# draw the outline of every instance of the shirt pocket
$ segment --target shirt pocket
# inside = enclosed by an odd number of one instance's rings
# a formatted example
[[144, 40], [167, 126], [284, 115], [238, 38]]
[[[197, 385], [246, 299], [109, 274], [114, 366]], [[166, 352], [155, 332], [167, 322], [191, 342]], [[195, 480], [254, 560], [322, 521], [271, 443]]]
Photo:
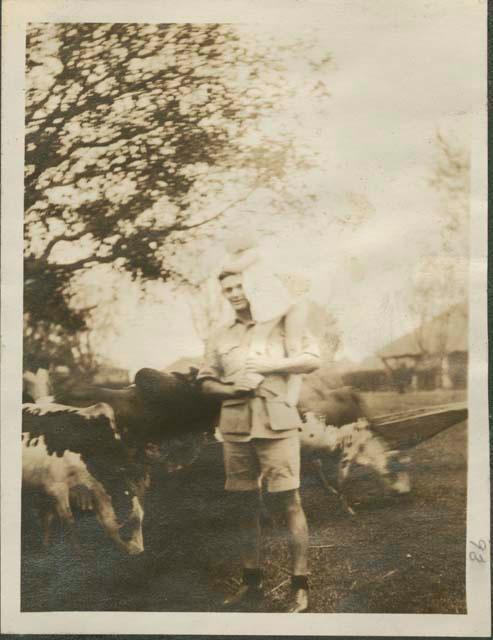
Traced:
[[221, 409], [220, 422], [219, 426], [221, 433], [227, 434], [229, 433], [242, 434], [246, 434], [250, 433], [250, 409], [248, 401], [240, 399], [228, 399], [223, 401]]
[[217, 347], [217, 351], [225, 377], [228, 377], [241, 370], [245, 363], [245, 354], [240, 341], [237, 339], [230, 339], [225, 341]]
[[295, 429], [302, 425], [297, 409], [288, 405], [283, 400], [266, 400], [266, 407], [270, 422], [271, 429], [275, 431], [281, 431]]

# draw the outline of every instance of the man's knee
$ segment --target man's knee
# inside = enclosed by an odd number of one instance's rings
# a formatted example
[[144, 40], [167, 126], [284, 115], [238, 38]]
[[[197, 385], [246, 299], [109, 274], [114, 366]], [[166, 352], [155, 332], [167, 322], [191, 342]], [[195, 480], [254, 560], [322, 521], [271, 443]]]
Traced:
[[269, 501], [274, 509], [287, 515], [293, 515], [300, 512], [303, 512], [300, 493], [298, 489], [293, 489], [269, 494]]
[[259, 489], [250, 491], [230, 491], [229, 494], [231, 502], [235, 507], [245, 513], [254, 513], [259, 511], [261, 504], [261, 497]]

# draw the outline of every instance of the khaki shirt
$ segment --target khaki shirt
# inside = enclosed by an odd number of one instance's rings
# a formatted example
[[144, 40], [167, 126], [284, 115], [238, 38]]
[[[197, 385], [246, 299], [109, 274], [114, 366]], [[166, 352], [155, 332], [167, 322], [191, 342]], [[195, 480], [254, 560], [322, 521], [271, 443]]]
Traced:
[[[273, 374], [266, 376], [255, 392], [255, 397], [225, 399], [222, 404], [219, 426], [220, 433], [226, 441], [246, 442], [254, 438], [283, 438], [296, 436], [301, 423], [297, 409], [288, 405], [285, 400], [288, 374]], [[236, 318], [233, 324], [225, 327], [212, 336], [208, 342], [204, 359], [198, 375], [199, 380], [212, 379], [225, 383], [233, 383], [244, 367], [250, 351], [250, 345], [255, 324], [253, 321], [245, 323]], [[266, 355], [275, 358], [286, 357], [284, 334], [284, 324], [282, 320], [273, 329], [267, 341]], [[303, 353], [319, 357], [318, 345], [309, 332], [305, 332], [303, 339]]]

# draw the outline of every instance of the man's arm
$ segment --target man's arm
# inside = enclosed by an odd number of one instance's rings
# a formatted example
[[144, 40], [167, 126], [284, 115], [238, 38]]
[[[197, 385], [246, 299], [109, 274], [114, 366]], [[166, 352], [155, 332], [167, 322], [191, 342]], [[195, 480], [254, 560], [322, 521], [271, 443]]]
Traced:
[[217, 334], [207, 341], [204, 359], [197, 376], [197, 380], [201, 385], [202, 393], [212, 396], [221, 401], [229, 399], [246, 397], [253, 394], [252, 381], [248, 379], [244, 372], [237, 377], [234, 381], [226, 383], [222, 381], [223, 370], [218, 351], [216, 347], [217, 338]]
[[227, 384], [218, 380], [214, 380], [210, 378], [206, 378], [202, 383], [202, 391], [209, 396], [213, 396], [219, 400], [227, 400], [231, 398], [240, 398], [250, 394], [251, 390], [244, 387], [239, 387], [238, 384]]
[[308, 353], [303, 353], [298, 356], [286, 357], [277, 359], [264, 356], [253, 356], [248, 358], [246, 364], [247, 371], [257, 373], [264, 375], [275, 374], [307, 374], [319, 368], [320, 364], [320, 360], [318, 356]]
[[276, 374], [308, 374], [320, 367], [320, 352], [317, 342], [309, 331], [305, 330], [303, 335], [301, 352], [299, 355], [284, 357], [274, 358], [266, 356], [253, 356], [248, 358], [246, 365], [248, 372], [255, 372], [263, 375]]

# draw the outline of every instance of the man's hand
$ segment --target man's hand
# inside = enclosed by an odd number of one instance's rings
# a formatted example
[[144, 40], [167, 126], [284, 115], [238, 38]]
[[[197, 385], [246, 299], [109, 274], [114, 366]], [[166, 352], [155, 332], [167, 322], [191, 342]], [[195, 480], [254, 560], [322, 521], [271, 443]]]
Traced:
[[206, 394], [212, 395], [221, 400], [236, 398], [248, 395], [252, 393], [254, 387], [251, 381], [249, 382], [243, 375], [238, 377], [234, 384], [227, 384], [216, 380], [210, 379], [204, 380], [201, 387]]
[[256, 376], [251, 374], [254, 372], [248, 372], [246, 371], [236, 379], [234, 384], [232, 388], [233, 390], [233, 397], [240, 397], [252, 393], [260, 383], [263, 379], [263, 376], [257, 376], [257, 379], [255, 379]]

